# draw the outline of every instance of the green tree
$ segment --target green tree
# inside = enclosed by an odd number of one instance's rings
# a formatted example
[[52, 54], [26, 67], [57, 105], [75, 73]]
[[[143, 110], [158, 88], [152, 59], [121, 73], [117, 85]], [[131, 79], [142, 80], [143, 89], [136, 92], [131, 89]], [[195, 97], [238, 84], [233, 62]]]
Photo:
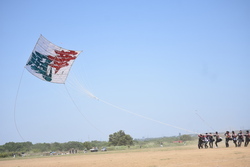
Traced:
[[88, 150], [92, 148], [92, 144], [89, 142], [84, 142], [83, 145], [84, 149], [87, 149]]
[[33, 145], [31, 142], [22, 142], [24, 143], [20, 143], [21, 147], [20, 151], [26, 152], [31, 150]]
[[7, 152], [26, 152], [31, 150], [33, 145], [31, 142], [17, 142], [19, 143], [12, 142], [8, 142], [10, 143], [5, 143], [7, 144], [3, 145], [2, 151], [3, 150]]
[[41, 152], [46, 152], [51, 151], [51, 145], [48, 143], [38, 143], [33, 145], [33, 150], [37, 151], [36, 152], [40, 151]]
[[192, 139], [193, 138], [189, 135], [182, 135], [181, 137], [180, 135], [180, 140], [185, 141], [191, 141]]
[[57, 142], [55, 142], [51, 144], [51, 150], [56, 151], [63, 151], [63, 145]]
[[124, 134], [126, 133], [122, 130], [119, 131], [109, 135], [109, 141], [110, 145], [119, 146], [133, 145], [133, 139], [130, 135], [126, 134]]
[[71, 142], [64, 143], [64, 150], [69, 150], [73, 148], [75, 149], [82, 150], [84, 149], [84, 147], [82, 143], [81, 142], [73, 141], [69, 141]]

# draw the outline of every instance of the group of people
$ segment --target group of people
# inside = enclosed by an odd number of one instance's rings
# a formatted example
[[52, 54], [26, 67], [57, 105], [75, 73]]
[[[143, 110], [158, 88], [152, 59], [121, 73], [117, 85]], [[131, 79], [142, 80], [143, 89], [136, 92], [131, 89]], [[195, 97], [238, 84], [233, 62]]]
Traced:
[[[244, 146], [247, 147], [249, 143], [250, 139], [250, 135], [248, 129], [244, 135], [241, 129], [237, 135], [233, 130], [231, 134], [228, 130], [224, 135], [225, 137], [225, 143], [226, 147], [229, 147], [229, 141], [232, 140], [236, 148], [237, 147], [241, 147], [241, 146], [244, 141]], [[217, 131], [214, 135], [211, 133], [206, 133], [205, 135], [201, 134], [198, 135], [198, 148], [209, 148], [207, 147], [213, 148], [213, 144], [215, 141], [215, 147], [218, 148], [218, 143], [222, 141], [222, 137], [219, 136], [218, 132]]]

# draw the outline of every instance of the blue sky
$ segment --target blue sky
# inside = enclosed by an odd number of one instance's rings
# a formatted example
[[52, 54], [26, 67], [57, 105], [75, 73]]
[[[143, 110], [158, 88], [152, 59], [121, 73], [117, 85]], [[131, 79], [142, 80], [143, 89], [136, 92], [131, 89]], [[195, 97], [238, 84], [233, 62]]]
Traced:
[[[189, 131], [200, 133], [231, 130], [245, 130], [250, 129], [249, 117], [250, 105], [250, 2], [246, 0], [235, 1], [231, 0], [177, 1], [160, 0], [154, 1], [87, 1], [83, 0], [61, 1], [27, 1], [1, 0], [0, 5], [0, 28], [1, 64], [0, 125], [0, 144], [23, 141], [16, 129], [14, 119], [14, 111], [19, 132], [25, 141], [30, 141], [34, 143], [101, 140], [108, 141], [108, 135], [121, 130], [135, 138], [171, 136], [182, 134], [189, 134]], [[41, 34], [55, 44], [68, 49], [83, 51], [74, 63], [65, 85], [48, 83], [38, 79], [29, 73], [24, 67], [38, 39]], [[104, 101], [94, 99], [85, 94], [80, 92], [80, 87], [75, 81], [80, 81], [82, 87]], [[165, 125], [160, 122], [187, 129], [187, 131]], [[159, 121], [158, 122], [143, 118], [142, 116]]]

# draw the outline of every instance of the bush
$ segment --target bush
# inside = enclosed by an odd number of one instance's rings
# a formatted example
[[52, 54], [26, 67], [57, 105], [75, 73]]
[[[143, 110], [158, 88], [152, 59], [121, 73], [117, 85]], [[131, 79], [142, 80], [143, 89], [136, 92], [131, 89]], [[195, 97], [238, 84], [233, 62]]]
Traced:
[[110, 145], [117, 146], [126, 146], [133, 145], [133, 139], [130, 135], [126, 134], [124, 134], [126, 133], [122, 130], [119, 131], [109, 135], [109, 141]]
[[191, 141], [192, 139], [193, 138], [189, 135], [182, 135], [181, 137], [180, 135], [180, 140], [185, 141]]
[[4, 153], [0, 153], [0, 158], [2, 158], [13, 157], [14, 154], [19, 155], [18, 153], [8, 152], [2, 152]]

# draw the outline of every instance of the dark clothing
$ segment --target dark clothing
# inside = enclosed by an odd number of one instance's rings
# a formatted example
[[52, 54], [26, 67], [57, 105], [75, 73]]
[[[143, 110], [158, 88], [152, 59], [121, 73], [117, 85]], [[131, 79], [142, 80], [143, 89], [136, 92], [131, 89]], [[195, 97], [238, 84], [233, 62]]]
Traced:
[[238, 147], [241, 147], [242, 142], [244, 142], [243, 134], [241, 132], [237, 134], [238, 138]]
[[213, 148], [213, 144], [214, 140], [212, 133], [210, 136], [209, 134], [208, 141], [209, 139], [209, 144], [210, 148]]
[[207, 144], [208, 142], [208, 138], [207, 140], [206, 136], [202, 135], [198, 135], [198, 147], [199, 149], [204, 147], [207, 148], [208, 148]]
[[204, 142], [204, 137], [202, 135], [198, 135], [198, 147], [199, 149], [203, 148]]
[[232, 140], [231, 135], [229, 133], [229, 132], [225, 134], [226, 138], [225, 139], [225, 143], [226, 147], [229, 147], [229, 141]]
[[222, 138], [219, 137], [219, 134], [215, 134], [217, 135], [214, 135], [216, 139], [215, 140], [215, 144], [217, 148], [219, 146], [216, 144], [222, 141]]
[[235, 144], [235, 147], [237, 147], [237, 135], [233, 133], [232, 136], [233, 143]]
[[245, 138], [245, 142], [244, 146], [247, 147], [249, 143], [250, 139], [250, 136], [249, 131], [248, 134], [247, 132], [245, 136], [244, 134]]

